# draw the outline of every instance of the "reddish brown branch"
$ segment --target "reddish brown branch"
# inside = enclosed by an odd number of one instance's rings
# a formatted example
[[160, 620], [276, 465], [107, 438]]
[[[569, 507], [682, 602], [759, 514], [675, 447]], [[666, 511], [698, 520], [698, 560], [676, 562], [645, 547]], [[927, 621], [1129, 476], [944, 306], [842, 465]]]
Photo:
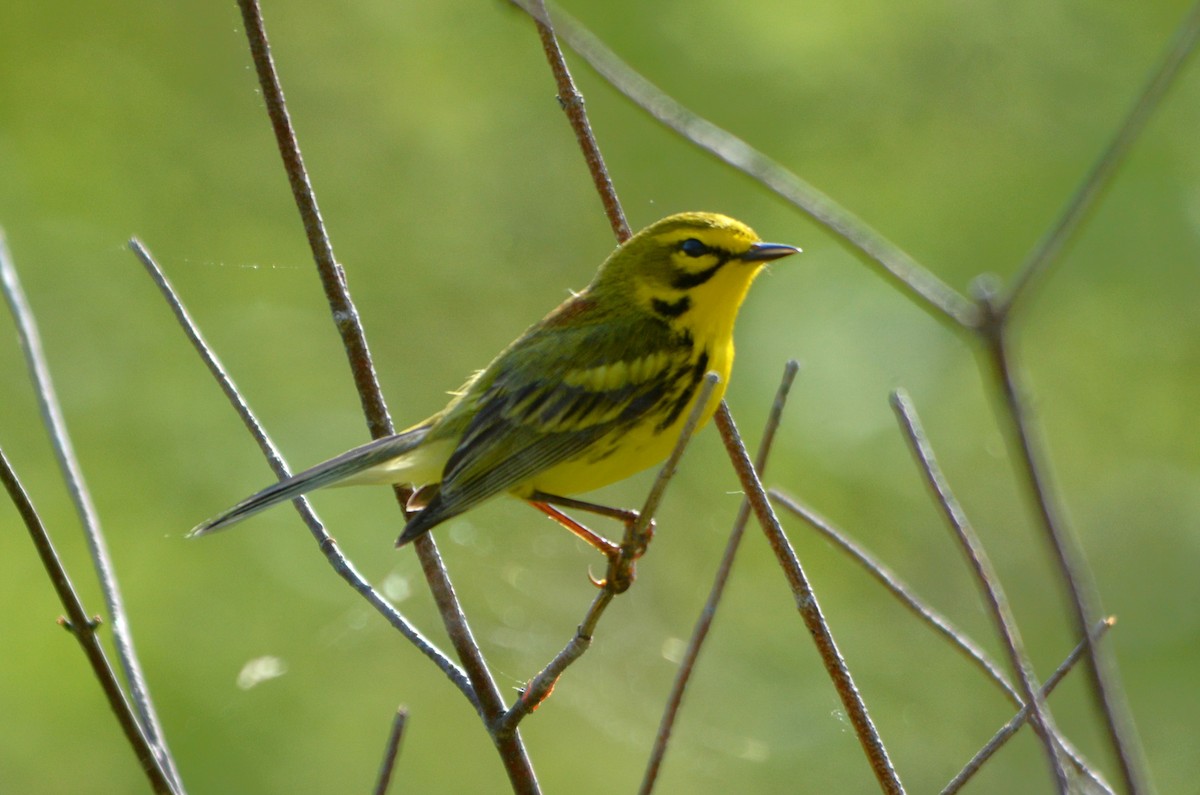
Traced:
[[[394, 431], [375, 373], [366, 340], [340, 264], [336, 262], [289, 118], [279, 78], [273, 64], [260, 9], [256, 0], [238, 0], [253, 60], [276, 139], [337, 330], [341, 336], [372, 436], [377, 439]], [[414, 542], [424, 573], [444, 623], [475, 692], [481, 714], [488, 726], [505, 712], [504, 703], [464, 615], [432, 537], [428, 533]], [[502, 737], [492, 735], [515, 791], [531, 793], [539, 791], [538, 782], [518, 734], [514, 733]], [[401, 490], [396, 490], [402, 512], [407, 498]]]
[[904, 789], [843, 657], [839, 651], [812, 589], [797, 557], [776, 517], [727, 407], [722, 403], [715, 417], [716, 423], [747, 497], [778, 561], [783, 569], [802, 619], [814, 642], [882, 790], [890, 795], [899, 795]]
[[141, 727], [106, 656], [95, 631], [98, 621], [88, 614], [81, 602], [42, 522], [2, 450], [0, 450], [0, 478], [28, 531], [67, 616], [65, 625], [80, 645], [128, 742], [132, 748], [155, 793], [180, 793], [183, 788], [176, 788]]
[[[666, 753], [676, 718], [681, 707], [684, 694], [724, 593], [751, 511], [749, 499], [744, 499], [736, 516], [708, 598], [696, 623], [666, 703], [639, 792], [643, 795], [648, 795], [653, 789]], [[799, 367], [796, 361], [788, 361], [769, 414], [754, 466], [760, 473], [764, 470], [789, 392]]]
[[584, 156], [590, 174], [618, 243], [623, 242], [632, 235], [592, 130], [585, 110], [583, 97], [576, 89], [557, 39], [543, 0], [530, 0], [529, 12], [534, 19], [545, 53], [556, 83], [558, 100], [570, 123]]

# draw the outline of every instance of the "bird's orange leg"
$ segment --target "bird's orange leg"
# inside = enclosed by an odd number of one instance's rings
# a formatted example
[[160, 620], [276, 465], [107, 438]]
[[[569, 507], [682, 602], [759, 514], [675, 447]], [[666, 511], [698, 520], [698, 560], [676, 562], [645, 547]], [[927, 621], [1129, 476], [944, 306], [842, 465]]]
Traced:
[[[536, 500], [530, 500], [531, 505], [545, 514], [605, 555], [610, 560], [614, 560], [620, 553], [620, 546], [596, 533], [547, 502]], [[549, 496], [538, 494], [537, 497]]]
[[640, 514], [635, 510], [616, 508], [586, 501], [535, 491], [529, 499], [547, 504], [584, 511], [620, 521], [628, 526], [636, 522]]
[[[604, 554], [609, 559], [608, 573], [603, 581], [588, 576], [597, 587], [611, 588], [619, 593], [628, 588], [633, 579], [633, 564], [644, 552], [654, 530], [654, 521], [650, 521], [644, 531], [635, 537], [632, 531], [639, 518], [639, 513], [633, 510], [614, 508], [584, 501], [535, 491], [527, 498], [531, 504]], [[620, 521], [627, 527], [623, 544], [617, 544], [599, 535], [553, 506], [583, 510]]]

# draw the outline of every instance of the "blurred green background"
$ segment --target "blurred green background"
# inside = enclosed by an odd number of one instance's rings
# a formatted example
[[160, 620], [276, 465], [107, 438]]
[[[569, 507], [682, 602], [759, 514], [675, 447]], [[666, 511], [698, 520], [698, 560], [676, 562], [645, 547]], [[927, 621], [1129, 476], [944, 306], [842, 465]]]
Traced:
[[[275, 150], [233, 3], [135, 3], [9, 3], [0, 32], [0, 219], [40, 323], [68, 423], [105, 526], [146, 673], [190, 792], [365, 792], [373, 781], [393, 709], [411, 709], [396, 792], [503, 792], [508, 784], [475, 714], [452, 686], [331, 573], [292, 510], [278, 509], [218, 538], [185, 542], [188, 527], [270, 481], [270, 473], [124, 243], [139, 235], [168, 271], [198, 322], [294, 466], [308, 465], [368, 438]], [[982, 271], [1011, 277], [1107, 141], [1186, 11], [1186, 2], [775, 2], [576, 0], [567, 8], [665, 91], [804, 175], [962, 291]], [[265, 4], [275, 55], [335, 249], [346, 268], [398, 426], [426, 417], [477, 366], [589, 276], [614, 245], [528, 19], [502, 3], [287, 2]], [[729, 403], [753, 446], [786, 358], [803, 362], [767, 480], [800, 496], [859, 538], [1000, 658], [966, 568], [923, 488], [886, 401], [892, 387], [910, 390], [949, 476], [1000, 568], [1039, 674], [1044, 678], [1073, 646], [1061, 592], [1019, 489], [972, 348], [894, 290], [800, 213], [649, 121], [571, 57], [598, 138], [633, 227], [682, 209], [717, 209], [748, 221], [766, 238], [805, 247], [759, 280], [743, 312]], [[1200, 72], [1193, 63], [1165, 102], [1081, 235], [1023, 309], [1016, 340], [1066, 510], [1118, 625], [1109, 636], [1160, 792], [1195, 792], [1200, 691], [1200, 314]], [[871, 792], [873, 780], [760, 533], [752, 530], [688, 698], [661, 778], [661, 793]], [[634, 588], [609, 610], [593, 647], [522, 730], [546, 792], [631, 792], [640, 778], [678, 654], [704, 599], [740, 495], [712, 429], [690, 449]], [[145, 783], [73, 641], [53, 623], [61, 610], [12, 508], [0, 509], [0, 791], [30, 793], [142, 792]], [[803, 525], [786, 525], [899, 771], [913, 793], [940, 788], [1011, 714], [1000, 693]], [[585, 611], [598, 558], [520, 504], [502, 499], [438, 529], [437, 538], [479, 639], [507, 698], [560, 649]], [[0, 441], [41, 510], [91, 610], [102, 605], [11, 331], [0, 346]], [[362, 571], [444, 648], [448, 648], [412, 551], [391, 549], [400, 524], [389, 492], [378, 488], [320, 494], [316, 506]], [[973, 792], [1051, 791], [1042, 753], [1026, 730], [979, 776]], [[1077, 672], [1051, 700], [1058, 723], [1113, 781], [1117, 778]], [[243, 690], [237, 676], [251, 659], [279, 659], [285, 675]], [[612, 503], [639, 504], [650, 479], [644, 476], [604, 492]]]

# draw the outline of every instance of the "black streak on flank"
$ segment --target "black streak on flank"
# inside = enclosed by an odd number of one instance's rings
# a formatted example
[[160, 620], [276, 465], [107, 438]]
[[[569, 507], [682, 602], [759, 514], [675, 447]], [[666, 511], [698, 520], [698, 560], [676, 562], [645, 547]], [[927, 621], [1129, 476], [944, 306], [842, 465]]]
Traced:
[[668, 416], [657, 424], [656, 431], [661, 432], [672, 426], [678, 419], [690, 402], [707, 371], [709, 358], [706, 351], [702, 351], [693, 366], [690, 379], [686, 386], [672, 404]]
[[690, 309], [691, 302], [689, 297], [683, 296], [679, 300], [672, 302], [668, 302], [664, 300], [655, 298], [652, 302], [652, 308], [658, 314], [666, 318], [677, 318]]

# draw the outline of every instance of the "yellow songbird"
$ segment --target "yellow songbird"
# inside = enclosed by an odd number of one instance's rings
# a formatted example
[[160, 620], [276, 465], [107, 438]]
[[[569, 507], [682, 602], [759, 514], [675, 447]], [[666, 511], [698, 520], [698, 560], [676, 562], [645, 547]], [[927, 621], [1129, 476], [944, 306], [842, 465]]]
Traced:
[[571, 297], [504, 349], [485, 369], [474, 375], [439, 413], [395, 435], [372, 441], [270, 486], [191, 530], [190, 537], [217, 531], [277, 503], [331, 484], [406, 484], [419, 488], [410, 507], [419, 508], [397, 540], [398, 547], [498, 493], [505, 492], [543, 507], [554, 504], [596, 509], [601, 507], [566, 498], [625, 478], [665, 459], [676, 442], [706, 372], [715, 371], [721, 377], [700, 417], [707, 423], [723, 396], [734, 357], [733, 330], [736, 317], [752, 281], [766, 262], [799, 252], [792, 246], [764, 242], [745, 224], [720, 214], [693, 212], [668, 216], [634, 235], [607, 258], [588, 287]]

